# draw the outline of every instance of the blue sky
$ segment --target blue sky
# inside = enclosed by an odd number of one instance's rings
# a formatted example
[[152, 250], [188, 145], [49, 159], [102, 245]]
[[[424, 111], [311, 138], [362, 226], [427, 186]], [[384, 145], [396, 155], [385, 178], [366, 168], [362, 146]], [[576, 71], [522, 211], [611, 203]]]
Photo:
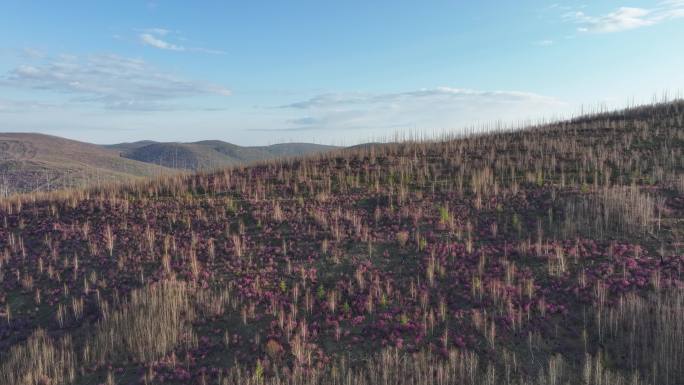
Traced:
[[0, 1], [0, 131], [42, 132], [96, 143], [109, 143], [147, 139], [170, 141], [218, 139], [244, 145], [300, 141], [345, 145], [391, 138], [393, 134], [454, 132], [491, 121], [516, 122], [564, 116], [580, 111], [581, 106], [621, 107], [632, 101], [643, 102], [665, 92], [675, 95], [684, 88], [684, 0], [654, 1], [597, 0], [592, 2], [498, 1], [199, 1], [68, 1]]

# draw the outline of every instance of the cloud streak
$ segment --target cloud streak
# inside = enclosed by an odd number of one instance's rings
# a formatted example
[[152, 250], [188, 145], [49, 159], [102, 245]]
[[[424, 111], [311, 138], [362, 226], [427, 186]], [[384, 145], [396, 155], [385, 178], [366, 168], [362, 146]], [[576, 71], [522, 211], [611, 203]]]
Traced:
[[[563, 103], [554, 98], [527, 92], [511, 91], [486, 91], [448, 87], [439, 87], [392, 93], [329, 93], [317, 95], [307, 99], [278, 106], [277, 108], [293, 113], [286, 121], [282, 131], [304, 131], [317, 130], [344, 131], [361, 129], [388, 132], [400, 129], [426, 129], [430, 130], [452, 128], [470, 124], [476, 121], [503, 119], [519, 119], [543, 112], [549, 113], [565, 107]], [[272, 128], [267, 131], [278, 131]]]
[[598, 16], [592, 16], [580, 11], [566, 13], [563, 18], [579, 25], [577, 29], [579, 32], [590, 33], [613, 33], [631, 30], [655, 25], [667, 21], [682, 18], [684, 18], [684, 1], [678, 0], [662, 1], [657, 7], [651, 8], [621, 7], [607, 14]]
[[139, 35], [140, 41], [145, 45], [164, 50], [181, 51], [185, 51], [185, 48], [182, 46], [176, 45], [163, 40], [149, 33], [144, 33]]
[[172, 42], [171, 38], [178, 40], [179, 38], [178, 34], [163, 28], [148, 28], [139, 31], [138, 38], [141, 44], [154, 48], [162, 50], [181, 52], [196, 52], [221, 55], [226, 53], [224, 51], [199, 47], [187, 47], [178, 43]]
[[318, 95], [307, 100], [280, 106], [280, 108], [286, 108], [307, 109], [317, 107], [335, 107], [364, 104], [378, 105], [383, 104], [389, 104], [420, 100], [432, 102], [488, 102], [507, 103], [533, 100], [553, 103], [555, 99], [531, 93], [514, 91], [483, 91], [461, 88], [441, 87], [396, 93], [375, 94], [361, 93], [331, 93]]
[[227, 96], [231, 94], [230, 90], [220, 85], [185, 79], [159, 70], [139, 59], [128, 58], [116, 55], [95, 55], [84, 57], [63, 55], [55, 58], [48, 58], [39, 64], [23, 65], [18, 66], [0, 78], [0, 86], [34, 90], [70, 95], [72, 102], [87, 103], [94, 103], [108, 109], [131, 110], [135, 111], [176, 109], [175, 100], [198, 96], [214, 95]]

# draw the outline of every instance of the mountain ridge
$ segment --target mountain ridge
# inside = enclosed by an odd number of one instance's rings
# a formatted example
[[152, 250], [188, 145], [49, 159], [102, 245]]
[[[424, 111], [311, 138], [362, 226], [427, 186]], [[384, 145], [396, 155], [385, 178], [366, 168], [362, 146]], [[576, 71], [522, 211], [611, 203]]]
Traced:
[[0, 133], [0, 195], [4, 196], [16, 193], [43, 191], [84, 186], [174, 173], [178, 171], [121, 157], [116, 152], [94, 144], [38, 133]]
[[264, 160], [268, 160], [283, 157], [308, 155], [314, 153], [318, 153], [336, 149], [340, 147], [307, 143], [283, 143], [265, 146], [242, 146], [219, 140], [204, 140], [193, 142], [167, 142], [145, 141], [107, 145], [103, 147], [119, 151], [122, 157], [175, 169], [190, 170], [195, 171], [213, 169]]
[[164, 175], [187, 171], [209, 170], [283, 157], [308, 155], [312, 153], [329, 151], [338, 147], [304, 143], [284, 143], [267, 146], [244, 147], [218, 140], [205, 140], [191, 143], [161, 142], [146, 140], [108, 145], [99, 145], [45, 134], [16, 132], [12, 133], [0, 133], [0, 196], [31, 192], [48, 191], [66, 188], [76, 188]]

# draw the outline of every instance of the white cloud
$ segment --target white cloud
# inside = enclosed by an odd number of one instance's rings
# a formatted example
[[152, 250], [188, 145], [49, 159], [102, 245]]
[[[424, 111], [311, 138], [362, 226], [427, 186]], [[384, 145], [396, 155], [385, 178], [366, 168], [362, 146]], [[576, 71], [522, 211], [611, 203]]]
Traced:
[[461, 127], [478, 121], [513, 120], [554, 113], [566, 108], [565, 104], [554, 98], [527, 92], [511, 91], [485, 91], [448, 87], [436, 87], [403, 92], [378, 94], [368, 93], [330, 93], [318, 95], [308, 99], [280, 106], [279, 109], [288, 111], [291, 115], [285, 122], [282, 132], [295, 131], [326, 130], [337, 133], [343, 133], [349, 130], [365, 130], [383, 135], [389, 135], [398, 130], [441, 130]]
[[534, 42], [534, 45], [541, 46], [550, 46], [554, 44], [554, 41], [550, 39], [544, 39], [546, 40], [541, 40]]
[[593, 32], [606, 33], [623, 31], [651, 25], [657, 22], [650, 17], [651, 11], [639, 8], [621, 7], [615, 11], [600, 17], [594, 17], [588, 16], [581, 12], [577, 12], [575, 16], [582, 26], [577, 29], [582, 32]]
[[209, 95], [230, 96], [230, 90], [220, 85], [185, 79], [156, 69], [142, 60], [123, 57], [115, 55], [97, 55], [82, 57], [63, 55], [56, 58], [49, 58], [38, 64], [18, 66], [0, 78], [0, 86], [37, 90], [72, 95], [72, 102], [95, 103], [109, 109], [144, 110], [158, 110], [178, 108], [174, 100], [196, 96]]
[[469, 89], [448, 87], [437, 87], [397, 93], [374, 94], [364, 93], [331, 93], [318, 95], [310, 99], [281, 106], [283, 108], [307, 109], [312, 108], [335, 108], [353, 105], [382, 104], [388, 103], [392, 104], [415, 100], [438, 101], [444, 102], [451, 101], [467, 101], [494, 102], [503, 103], [535, 100], [546, 102], [555, 102], [555, 99], [531, 93], [515, 91], [482, 91]]
[[153, 34], [161, 36], [165, 36], [169, 34], [171, 31], [167, 29], [163, 28], [153, 27], [155, 28], [149, 28], [142, 30], [144, 32]]
[[625, 31], [655, 25], [665, 21], [684, 17], [684, 1], [678, 0], [671, 0], [662, 2], [656, 7], [647, 9], [634, 7], [621, 7], [610, 13], [599, 16], [592, 16], [580, 11], [565, 13], [564, 18], [579, 25], [577, 29], [579, 32], [600, 33], [611, 33]]
[[167, 29], [161, 28], [145, 28], [147, 29], [139, 30], [138, 39], [144, 45], [163, 50], [176, 51], [181, 52], [185, 51], [192, 52], [197, 52], [211, 54], [225, 54], [223, 50], [212, 49], [201, 47], [189, 47], [173, 42], [173, 40], [184, 41], [188, 41], [178, 34]]
[[185, 51], [184, 47], [170, 43], [154, 36], [148, 33], [144, 33], [139, 35], [140, 40], [143, 44], [154, 47], [159, 49], [177, 51]]

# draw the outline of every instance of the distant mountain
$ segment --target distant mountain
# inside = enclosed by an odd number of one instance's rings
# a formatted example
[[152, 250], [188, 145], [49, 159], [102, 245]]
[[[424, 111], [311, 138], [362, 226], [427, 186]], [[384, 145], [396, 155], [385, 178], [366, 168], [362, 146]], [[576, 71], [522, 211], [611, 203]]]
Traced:
[[269, 153], [276, 156], [297, 156], [305, 154], [314, 153], [325, 151], [329, 151], [338, 148], [338, 147], [306, 143], [284, 143], [282, 144], [276, 144], [265, 147], [256, 147], [263, 149]]
[[285, 157], [298, 156], [329, 151], [338, 147], [305, 143], [287, 143], [264, 146], [244, 147], [217, 140], [206, 140], [197, 142], [187, 143], [170, 142], [166, 143], [147, 141], [109, 145], [105, 148], [119, 151], [122, 157], [130, 159], [176, 169], [195, 170], [207, 170], [239, 164], [245, 164], [257, 161]]
[[102, 147], [108, 148], [114, 150], [116, 150], [120, 152], [131, 151], [136, 149], [142, 147], [153, 144], [160, 143], [155, 141], [149, 140], [144, 140], [142, 141], [130, 142], [122, 143], [111, 145], [103, 145]]
[[103, 146], [66, 139], [54, 136], [32, 133], [0, 133], [0, 197], [16, 193], [47, 191], [65, 188], [91, 186], [104, 183], [175, 173], [181, 170], [207, 170], [277, 158], [304, 155], [332, 150], [337, 147], [303, 143], [290, 143], [253, 147], [244, 147], [216, 140], [210, 140], [191, 143], [164, 143], [152, 141], [142, 141]]
[[171, 169], [121, 157], [119, 151], [92, 144], [47, 135], [30, 133], [0, 133], [0, 196], [21, 192], [45, 191], [63, 188], [88, 186], [101, 183], [139, 178], [177, 172]]

